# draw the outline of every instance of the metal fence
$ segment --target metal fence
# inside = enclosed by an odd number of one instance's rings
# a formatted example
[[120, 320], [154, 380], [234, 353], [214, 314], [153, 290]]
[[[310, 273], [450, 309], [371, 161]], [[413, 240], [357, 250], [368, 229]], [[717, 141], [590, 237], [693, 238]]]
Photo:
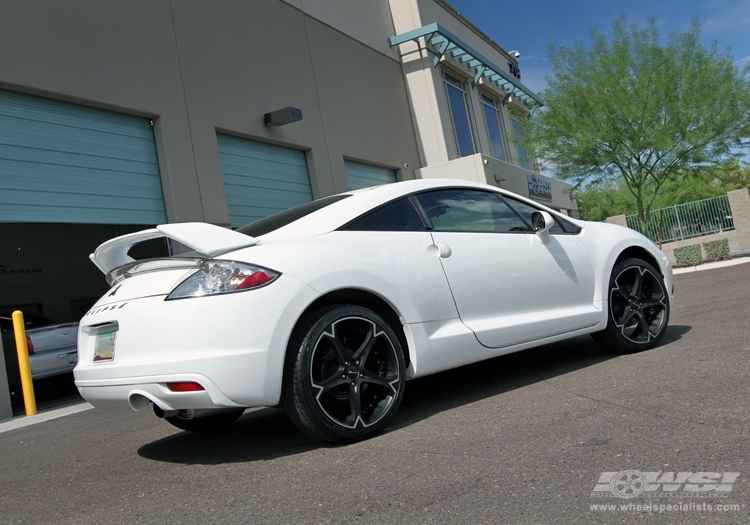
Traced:
[[[648, 232], [641, 232], [655, 242], [659, 241], [659, 233], [661, 228], [663, 242], [675, 241], [735, 229], [727, 194], [716, 197], [651, 211]], [[636, 214], [626, 216], [628, 227], [637, 231], [642, 231]]]

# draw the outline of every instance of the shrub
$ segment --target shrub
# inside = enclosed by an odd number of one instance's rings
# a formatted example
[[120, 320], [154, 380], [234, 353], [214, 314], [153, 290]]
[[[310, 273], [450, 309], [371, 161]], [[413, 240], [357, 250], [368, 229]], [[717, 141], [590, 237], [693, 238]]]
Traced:
[[702, 257], [700, 244], [693, 244], [673, 249], [676, 261], [676, 266], [680, 267], [695, 266], [702, 263]]
[[707, 255], [707, 259], [713, 261], [719, 261], [728, 260], [731, 258], [728, 240], [726, 239], [721, 239], [719, 240], [711, 241], [703, 243]]

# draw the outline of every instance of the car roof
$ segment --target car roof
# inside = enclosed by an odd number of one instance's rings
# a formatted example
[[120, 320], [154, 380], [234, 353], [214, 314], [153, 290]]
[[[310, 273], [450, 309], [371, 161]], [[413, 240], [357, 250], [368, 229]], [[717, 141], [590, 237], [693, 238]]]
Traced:
[[269, 242], [291, 238], [319, 235], [333, 231], [368, 211], [377, 207], [384, 203], [418, 192], [443, 188], [462, 188], [492, 191], [513, 197], [556, 214], [556, 212], [526, 198], [503, 189], [476, 182], [454, 179], [415, 179], [365, 188], [342, 193], [349, 196], [331, 204], [278, 229], [261, 236], [262, 242]]

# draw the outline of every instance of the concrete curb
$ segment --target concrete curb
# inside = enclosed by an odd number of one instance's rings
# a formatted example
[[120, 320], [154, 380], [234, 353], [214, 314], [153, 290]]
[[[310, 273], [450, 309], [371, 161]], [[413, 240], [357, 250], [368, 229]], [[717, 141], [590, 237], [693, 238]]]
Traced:
[[750, 257], [743, 257], [734, 259], [726, 261], [721, 261], [705, 263], [700, 265], [689, 267], [672, 269], [674, 274], [678, 274], [712, 269], [741, 264], [750, 262]]
[[4, 422], [0, 423], [0, 433], [6, 432], [29, 426], [81, 412], [95, 408], [88, 403], [78, 403], [78, 404], [54, 410], [47, 411], [33, 416], [19, 416], [11, 419]]

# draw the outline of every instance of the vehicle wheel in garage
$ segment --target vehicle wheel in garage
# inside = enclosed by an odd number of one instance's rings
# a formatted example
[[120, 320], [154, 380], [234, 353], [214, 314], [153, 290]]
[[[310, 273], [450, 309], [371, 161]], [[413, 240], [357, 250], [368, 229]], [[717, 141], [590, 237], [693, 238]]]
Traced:
[[592, 335], [597, 342], [604, 347], [620, 353], [632, 353], [652, 348], [660, 341], [665, 332], [670, 314], [668, 294], [662, 277], [654, 267], [642, 260], [630, 258], [617, 263], [613, 269], [610, 279], [609, 290], [608, 323], [606, 329]]
[[352, 305], [337, 305], [320, 309], [304, 321], [295, 331], [288, 349], [282, 398], [283, 405], [292, 422], [305, 433], [318, 439], [334, 442], [355, 441], [371, 437], [385, 427], [398, 409], [403, 395], [405, 380], [403, 351], [394, 330], [377, 314], [368, 309]]

